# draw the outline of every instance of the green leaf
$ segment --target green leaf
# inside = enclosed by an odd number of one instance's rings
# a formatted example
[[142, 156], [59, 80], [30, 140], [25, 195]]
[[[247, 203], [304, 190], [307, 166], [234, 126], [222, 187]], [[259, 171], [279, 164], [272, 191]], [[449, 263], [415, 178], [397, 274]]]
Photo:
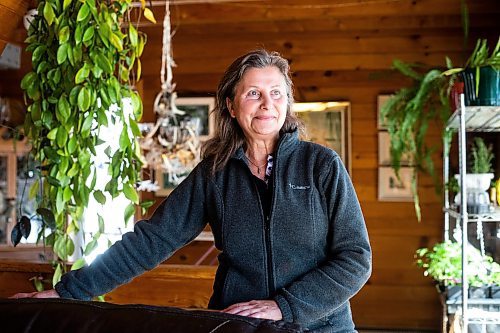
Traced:
[[129, 121], [130, 127], [132, 131], [132, 134], [137, 137], [142, 137], [142, 134], [136, 121], [130, 117]]
[[120, 52], [123, 51], [123, 43], [122, 39], [115, 34], [113, 33], [111, 33], [110, 36], [110, 41], [113, 46]]
[[97, 65], [107, 73], [110, 74], [113, 72], [113, 68], [110, 61], [104, 54], [100, 53], [96, 55], [95, 60], [97, 63]]
[[30, 200], [34, 199], [37, 196], [39, 188], [40, 180], [38, 179], [36, 179], [34, 183], [32, 185], [29, 190], [29, 194], [28, 196]]
[[58, 263], [53, 276], [52, 283], [54, 287], [60, 280], [62, 276], [62, 272], [61, 267], [62, 264]]
[[79, 169], [78, 164], [76, 163], [74, 163], [71, 168], [68, 172], [67, 175], [70, 177], [74, 177], [77, 173], [78, 175]]
[[73, 194], [71, 188], [68, 186], [64, 188], [63, 194], [63, 198], [65, 202], [67, 202], [71, 199]]
[[33, 283], [36, 290], [36, 291], [40, 292], [44, 290], [44, 288], [43, 284], [40, 279], [42, 278], [37, 276], [33, 278]]
[[75, 31], [74, 37], [75, 39], [76, 45], [78, 45], [82, 42], [83, 34], [83, 26], [81, 24], [77, 24]]
[[66, 236], [65, 239], [66, 252], [68, 255], [69, 256], [73, 255], [75, 248], [75, 246], [73, 240], [69, 237]]
[[66, 43], [69, 39], [70, 35], [70, 31], [68, 26], [65, 26], [60, 29], [58, 35], [60, 45]]
[[89, 109], [90, 105], [90, 94], [87, 88], [83, 86], [78, 95], [78, 106], [80, 110], [81, 111], [85, 111]]
[[156, 24], [156, 20], [152, 11], [148, 8], [144, 8], [144, 15], [146, 19], [155, 24]]
[[49, 26], [51, 26], [55, 18], [55, 14], [50, 2], [46, 1], [43, 10], [43, 15]]
[[96, 191], [94, 191], [93, 195], [96, 201], [102, 205], [104, 205], [106, 202], [106, 198], [102, 191], [98, 190]]
[[37, 63], [39, 60], [43, 58], [47, 49], [48, 48], [44, 45], [39, 45], [33, 52], [32, 57], [32, 61], [33, 63]]
[[133, 92], [130, 97], [134, 115], [137, 121], [141, 119], [143, 114], [143, 106], [142, 101], [138, 93], [134, 92]]
[[60, 45], [57, 51], [57, 62], [59, 65], [63, 63], [64, 63], [67, 58], [68, 48], [68, 44], [65, 43]]
[[130, 184], [126, 183], [124, 184], [123, 185], [123, 191], [126, 197], [130, 200], [136, 204], [140, 203], [139, 202], [139, 198], [136, 189], [131, 186]]
[[94, 28], [95, 27], [91, 26], [86, 29], [84, 34], [83, 37], [83, 41], [84, 43], [89, 41], [93, 39], [94, 35]]
[[89, 115], [89, 116], [86, 117], [83, 123], [81, 131], [83, 132], [87, 132], [90, 131], [93, 121], [93, 117]]
[[[75, 136], [72, 136], [69, 141], [67, 146], [69, 154], [73, 154], [75, 152], [77, 144], [77, 140]], [[75, 166], [76, 164], [72, 165]]]
[[24, 91], [25, 90], [33, 84], [36, 79], [37, 81], [37, 74], [34, 72], [28, 72], [23, 78], [21, 82], [21, 87]]
[[66, 10], [70, 4], [71, 4], [72, 0], [64, 0], [63, 5], [63, 10]]
[[[65, 96], [64, 95], [59, 98], [56, 111], [56, 115], [57, 119], [63, 123], [66, 123], [70, 115], [70, 106]], [[66, 135], [67, 137], [67, 132]]]
[[77, 18], [77, 22], [81, 22], [85, 20], [86, 20], [90, 13], [90, 9], [86, 3], [82, 5], [78, 13]]
[[138, 35], [137, 31], [133, 25], [131, 24], [129, 24], [129, 34], [130, 42], [133, 47], [136, 47], [138, 44]]
[[77, 103], [78, 95], [82, 87], [78, 85], [76, 86], [75, 86], [71, 89], [69, 97], [69, 101], [72, 106], [76, 106], [78, 105]]
[[64, 209], [64, 204], [63, 191], [60, 187], [57, 189], [56, 202], [56, 206], [55, 204], [56, 210], [56, 214], [61, 213], [62, 213]]
[[130, 140], [128, 136], [128, 130], [126, 124], [124, 124], [123, 127], [121, 134], [120, 133], [119, 144], [120, 150], [124, 150], [128, 147], [130, 146]]
[[135, 208], [134, 204], [130, 204], [125, 208], [124, 215], [124, 221], [127, 226], [128, 222], [132, 216], [133, 216], [135, 212]]
[[68, 134], [67, 130], [63, 127], [62, 126], [58, 128], [56, 140], [58, 146], [62, 148], [66, 146], [67, 138], [68, 140]]
[[98, 244], [96, 239], [93, 239], [92, 241], [87, 244], [85, 249], [84, 251], [84, 255], [87, 256], [96, 248]]
[[51, 210], [50, 210], [46, 208], [38, 208], [36, 211], [42, 218], [46, 225], [52, 230], [54, 230], [56, 226], [55, 222], [55, 218], [54, 215]]
[[71, 267], [71, 270], [76, 270], [82, 268], [86, 263], [84, 258], [80, 258], [76, 260]]
[[75, 77], [75, 83], [78, 84], [83, 82], [88, 77], [90, 72], [87, 64], [86, 64], [80, 68], [77, 73]]
[[97, 214], [98, 216], [99, 233], [104, 233], [105, 229], [104, 219], [103, 219], [101, 215]]
[[55, 140], [57, 134], [58, 128], [57, 126], [56, 128], [54, 128], [47, 134], [47, 138], [53, 141], [54, 140]]

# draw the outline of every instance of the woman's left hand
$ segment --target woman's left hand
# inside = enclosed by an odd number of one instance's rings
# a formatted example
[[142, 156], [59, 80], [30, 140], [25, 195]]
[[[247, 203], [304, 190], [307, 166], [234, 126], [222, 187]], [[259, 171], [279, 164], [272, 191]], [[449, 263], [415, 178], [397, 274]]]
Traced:
[[265, 319], [276, 320], [282, 320], [282, 314], [280, 309], [275, 301], [271, 300], [253, 300], [251, 301], [234, 304], [223, 310], [222, 312], [240, 315], [249, 317]]

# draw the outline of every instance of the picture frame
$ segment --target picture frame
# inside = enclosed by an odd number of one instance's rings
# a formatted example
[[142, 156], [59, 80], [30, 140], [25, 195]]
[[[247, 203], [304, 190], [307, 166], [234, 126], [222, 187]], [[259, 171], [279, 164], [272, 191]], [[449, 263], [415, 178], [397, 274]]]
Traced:
[[[169, 180], [169, 175], [161, 170], [156, 170], [155, 173], [155, 178], [157, 182], [159, 187], [155, 192], [155, 196], [160, 197], [165, 197], [169, 195], [178, 185], [178, 182], [173, 182], [170, 178]], [[183, 175], [176, 175], [174, 176], [178, 177], [179, 182], [186, 178], [189, 173], [189, 172]]]
[[398, 179], [393, 168], [389, 166], [380, 166], [378, 169], [378, 200], [381, 201], [409, 202], [413, 201], [413, 195], [411, 187], [411, 181], [413, 174], [413, 167], [401, 167], [399, 171], [400, 179]]
[[[386, 131], [378, 131], [378, 162], [379, 166], [391, 166], [390, 140], [390, 134]], [[400, 165], [405, 166], [412, 166], [411, 157], [404, 155], [400, 161]]]
[[[214, 124], [214, 116], [212, 112], [215, 106], [215, 97], [178, 97], [176, 100], [176, 107], [180, 110], [184, 111], [185, 115], [179, 116], [179, 121], [189, 116], [190, 117], [200, 118], [201, 126], [199, 133], [199, 138], [201, 142], [209, 139], [213, 135], [215, 127]], [[155, 170], [155, 178], [158, 184], [159, 188], [155, 191], [155, 195], [159, 197], [168, 196], [178, 185], [183, 179], [187, 177], [190, 172], [190, 170], [183, 173], [174, 175], [166, 173], [161, 170]]]
[[202, 119], [201, 120], [200, 140], [204, 141], [208, 139], [213, 134], [214, 130], [214, 116], [212, 112], [215, 106], [215, 97], [178, 97], [175, 104], [178, 109], [184, 111], [186, 114], [180, 117], [181, 119], [187, 116], [194, 117]]
[[344, 101], [338, 102], [323, 102], [301, 103], [294, 103], [292, 109], [296, 114], [305, 124], [307, 136], [306, 140], [321, 144], [334, 150], [338, 153], [349, 173], [351, 173], [351, 148], [350, 135], [351, 131], [350, 116], [350, 102]]
[[391, 94], [382, 94], [377, 96], [377, 126], [378, 130], [388, 130], [387, 123], [383, 118], [381, 114], [381, 112], [382, 108], [393, 95]]

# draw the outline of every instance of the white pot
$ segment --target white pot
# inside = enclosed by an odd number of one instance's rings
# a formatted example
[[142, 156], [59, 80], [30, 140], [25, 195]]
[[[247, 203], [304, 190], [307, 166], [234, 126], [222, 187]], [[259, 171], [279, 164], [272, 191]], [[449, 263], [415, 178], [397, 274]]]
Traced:
[[[491, 181], [494, 177], [494, 173], [483, 173], [481, 174], [466, 174], [465, 181], [465, 186], [468, 191], [472, 191], [476, 192], [483, 191], [488, 191], [491, 185]], [[455, 177], [460, 185], [460, 175], [456, 174]]]

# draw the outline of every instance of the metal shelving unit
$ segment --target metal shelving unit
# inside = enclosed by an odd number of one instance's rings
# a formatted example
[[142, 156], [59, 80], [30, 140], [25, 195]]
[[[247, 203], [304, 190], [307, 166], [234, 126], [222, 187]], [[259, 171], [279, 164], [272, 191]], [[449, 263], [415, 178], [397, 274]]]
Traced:
[[[459, 145], [458, 149], [459, 153], [460, 195], [461, 209], [455, 205], [451, 205], [449, 201], [449, 192], [445, 185], [444, 212], [444, 240], [450, 240], [450, 218], [454, 218], [462, 227], [461, 241], [462, 245], [462, 300], [447, 300], [444, 305], [456, 312], [461, 311], [463, 332], [468, 333], [468, 324], [482, 324], [485, 332], [485, 325], [490, 324], [500, 325], [500, 299], [490, 299], [486, 302], [474, 300], [469, 300], [468, 295], [469, 286], [466, 277], [468, 273], [467, 261], [468, 249], [463, 245], [468, 244], [468, 223], [473, 222], [477, 223], [500, 222], [500, 210], [485, 214], [468, 214], [467, 199], [467, 191], [465, 187], [466, 163], [466, 132], [500, 132], [500, 107], [465, 106], [463, 93], [460, 97], [460, 106], [448, 120], [446, 128], [458, 132]], [[446, 185], [449, 180], [449, 152], [443, 151], [443, 180]]]

